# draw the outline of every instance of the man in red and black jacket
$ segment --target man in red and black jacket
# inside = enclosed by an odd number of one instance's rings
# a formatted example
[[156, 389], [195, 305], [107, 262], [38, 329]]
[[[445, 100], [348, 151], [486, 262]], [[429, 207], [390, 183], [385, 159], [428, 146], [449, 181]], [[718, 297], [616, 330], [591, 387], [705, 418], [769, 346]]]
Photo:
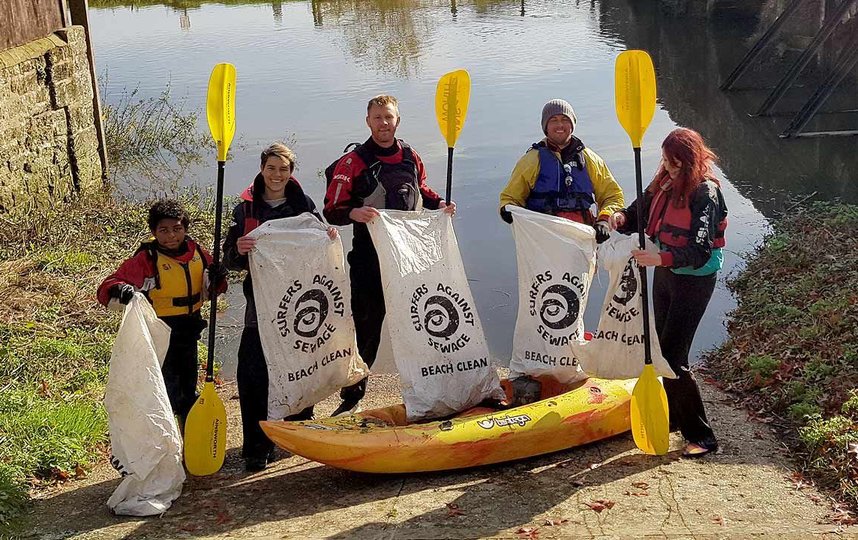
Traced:
[[[400, 120], [397, 100], [393, 96], [379, 95], [368, 101], [366, 122], [372, 136], [337, 162], [325, 196], [324, 215], [334, 225], [354, 225], [353, 245], [348, 257], [350, 268], [351, 300], [358, 350], [365, 363], [371, 367], [375, 360], [379, 345], [385, 309], [378, 258], [366, 225], [378, 215], [377, 209], [388, 209], [418, 211], [422, 208], [443, 209], [452, 215], [455, 211], [455, 203], [447, 203], [426, 184], [426, 173], [422, 162], [414, 149], [394, 136]], [[366, 390], [366, 378], [356, 384], [342, 389], [341, 394], [343, 401], [332, 415], [354, 411]]]

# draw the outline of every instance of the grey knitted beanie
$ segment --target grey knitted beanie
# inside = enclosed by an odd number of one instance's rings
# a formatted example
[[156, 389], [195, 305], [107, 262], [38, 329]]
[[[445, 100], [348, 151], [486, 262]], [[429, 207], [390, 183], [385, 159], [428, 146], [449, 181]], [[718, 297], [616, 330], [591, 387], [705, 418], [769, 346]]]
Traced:
[[560, 99], [552, 99], [545, 104], [542, 111], [542, 118], [541, 122], [543, 133], [547, 133], [547, 125], [550, 118], [555, 115], [562, 114], [569, 118], [572, 123], [572, 131], [574, 131], [577, 121], [575, 113], [572, 107], [567, 101]]

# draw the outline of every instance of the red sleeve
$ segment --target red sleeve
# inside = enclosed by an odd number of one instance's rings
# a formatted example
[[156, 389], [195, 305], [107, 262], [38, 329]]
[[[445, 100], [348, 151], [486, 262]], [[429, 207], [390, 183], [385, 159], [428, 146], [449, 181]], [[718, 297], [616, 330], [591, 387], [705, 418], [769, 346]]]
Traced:
[[427, 185], [425, 168], [421, 158], [419, 156], [412, 148], [412, 152], [417, 170], [419, 187], [423, 201], [423, 206], [428, 209], [438, 209], [441, 201], [442, 197]]
[[354, 182], [365, 169], [365, 165], [356, 153], [352, 151], [339, 160], [334, 170], [332, 180], [326, 191], [323, 211], [325, 218], [333, 225], [348, 225], [352, 223], [349, 214], [352, 209], [358, 206], [352, 194]]
[[102, 305], [107, 306], [110, 300], [109, 291], [112, 286], [118, 284], [129, 284], [133, 286], [138, 290], [142, 288], [146, 278], [154, 276], [154, 269], [151, 264], [149, 256], [145, 251], [140, 251], [131, 258], [122, 263], [116, 272], [107, 277], [98, 288], [97, 293], [97, 299]]

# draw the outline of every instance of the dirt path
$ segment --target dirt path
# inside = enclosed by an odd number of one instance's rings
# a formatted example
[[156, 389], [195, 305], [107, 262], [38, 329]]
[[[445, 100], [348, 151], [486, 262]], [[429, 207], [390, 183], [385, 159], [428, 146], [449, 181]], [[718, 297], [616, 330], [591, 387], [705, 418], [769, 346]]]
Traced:
[[[120, 480], [106, 462], [84, 479], [73, 481], [52, 492], [39, 494], [34, 506], [31, 538], [249, 538], [253, 537], [416, 538], [510, 537], [515, 538], [588, 537], [637, 537], [704, 538], [751, 537], [806, 538], [811, 536], [858, 537], [858, 529], [841, 529], [827, 522], [828, 500], [812, 486], [796, 485], [786, 452], [764, 425], [750, 420], [745, 411], [731, 407], [732, 399], [711, 387], [705, 387], [707, 408], [724, 447], [718, 455], [701, 460], [679, 459], [680, 440], [674, 435], [671, 454], [658, 458], [641, 455], [628, 435], [593, 445], [528, 460], [451, 473], [381, 476], [344, 472], [296, 457], [285, 457], [261, 473], [245, 474], [238, 453], [238, 429], [232, 428], [226, 464], [221, 472], [209, 478], [189, 478], [182, 495], [163, 517], [146, 519], [113, 517], [104, 504]], [[394, 376], [374, 376], [365, 404], [366, 408], [392, 403], [399, 396]], [[239, 426], [237, 399], [227, 401], [230, 426]], [[319, 406], [316, 413], [326, 414], [337, 404], [331, 398]], [[233, 386], [221, 392], [225, 398], [236, 394]]]

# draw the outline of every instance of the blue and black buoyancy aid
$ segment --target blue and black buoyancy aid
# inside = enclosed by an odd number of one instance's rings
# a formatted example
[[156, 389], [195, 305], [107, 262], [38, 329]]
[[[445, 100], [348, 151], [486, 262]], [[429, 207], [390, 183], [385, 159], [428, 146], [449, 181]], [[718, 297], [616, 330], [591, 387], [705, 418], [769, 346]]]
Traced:
[[560, 215], [570, 213], [580, 213], [586, 223], [592, 223], [593, 219], [589, 209], [595, 204], [593, 184], [588, 172], [583, 152], [584, 146], [579, 141], [573, 150], [571, 159], [564, 164], [542, 141], [531, 146], [539, 152], [539, 171], [535, 184], [528, 197], [525, 206], [530, 210], [553, 215]]

